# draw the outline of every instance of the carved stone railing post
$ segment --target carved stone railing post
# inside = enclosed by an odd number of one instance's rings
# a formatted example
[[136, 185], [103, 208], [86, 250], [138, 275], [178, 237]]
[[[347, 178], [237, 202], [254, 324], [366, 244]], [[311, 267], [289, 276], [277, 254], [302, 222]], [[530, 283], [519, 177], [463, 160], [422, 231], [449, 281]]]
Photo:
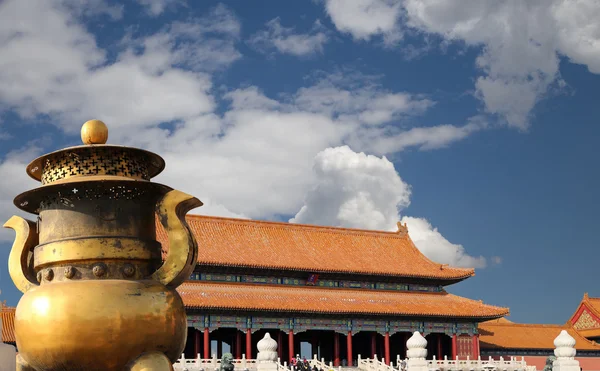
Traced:
[[257, 357], [257, 362], [256, 366], [258, 371], [276, 371], [278, 368], [277, 362], [278, 356], [277, 350], [278, 346], [277, 342], [271, 338], [270, 334], [267, 332], [262, 340], [257, 343], [257, 348], [258, 352]]
[[426, 359], [427, 353], [427, 340], [416, 330], [406, 344], [407, 348], [407, 371], [427, 371], [428, 367]]
[[554, 353], [557, 359], [553, 361], [553, 371], [580, 371], [579, 361], [575, 360], [576, 350], [574, 347], [576, 343], [575, 339], [569, 335], [566, 330], [562, 330], [560, 334], [555, 338], [554, 343], [555, 347]]

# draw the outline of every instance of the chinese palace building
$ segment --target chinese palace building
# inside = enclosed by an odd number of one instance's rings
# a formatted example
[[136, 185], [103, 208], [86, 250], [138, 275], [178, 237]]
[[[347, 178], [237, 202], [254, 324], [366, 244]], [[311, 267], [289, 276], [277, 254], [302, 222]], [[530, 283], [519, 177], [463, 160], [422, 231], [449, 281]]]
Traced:
[[[375, 354], [388, 360], [405, 357], [405, 343], [413, 331], [420, 331], [428, 339], [429, 355], [456, 357], [476, 357], [479, 353], [478, 323], [507, 315], [509, 310], [447, 293], [444, 288], [474, 275], [474, 269], [455, 268], [429, 261], [413, 244], [405, 226], [399, 225], [397, 232], [384, 232], [203, 216], [189, 216], [188, 222], [198, 241], [199, 257], [197, 268], [190, 280], [178, 289], [188, 309], [189, 335], [185, 357], [221, 355], [224, 342], [235, 357], [255, 358], [256, 344], [267, 330], [278, 343], [279, 357], [286, 362], [310, 345], [311, 353], [340, 365], [354, 364], [358, 356], [369, 358]], [[159, 229], [157, 238], [168, 248], [167, 236]], [[217, 352], [209, 346], [212, 341], [217, 341]]]
[[[565, 325], [516, 324], [505, 319], [508, 309], [449, 294], [444, 287], [474, 276], [474, 269], [457, 268], [435, 263], [425, 257], [411, 241], [406, 227], [399, 224], [396, 233], [216, 217], [189, 215], [187, 221], [198, 241], [199, 255], [196, 269], [188, 281], [178, 288], [187, 309], [188, 337], [185, 352], [186, 358], [219, 356], [228, 351], [236, 357], [256, 358], [256, 343], [268, 332], [277, 341], [280, 360], [288, 361], [297, 354], [308, 356], [315, 354], [337, 365], [355, 364], [358, 358], [384, 357], [388, 361], [406, 357], [406, 342], [414, 330], [421, 332], [428, 341], [428, 358], [460, 358], [525, 356], [527, 363], [542, 369], [546, 358], [554, 349], [553, 340], [564, 328], [575, 338], [579, 361], [584, 370], [600, 369], [600, 346], [594, 342], [600, 338], [600, 300], [585, 296], [574, 315]], [[14, 307], [2, 309], [3, 341], [14, 344], [13, 322]], [[157, 222], [157, 238], [168, 251], [168, 238]]]

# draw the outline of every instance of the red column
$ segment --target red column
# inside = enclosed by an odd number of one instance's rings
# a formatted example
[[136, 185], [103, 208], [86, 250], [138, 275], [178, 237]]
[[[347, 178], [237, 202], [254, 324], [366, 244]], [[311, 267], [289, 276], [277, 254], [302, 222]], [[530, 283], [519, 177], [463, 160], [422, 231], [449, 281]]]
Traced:
[[246, 359], [252, 359], [252, 342], [251, 338], [252, 332], [251, 334], [251, 329], [247, 329], [246, 334]]
[[479, 351], [479, 336], [478, 334], [474, 334], [472, 337], [473, 344], [472, 345], [472, 357], [473, 359], [477, 359], [480, 354]]
[[347, 353], [348, 367], [352, 367], [353, 365], [352, 343], [352, 332], [350, 331], [348, 331], [347, 340]]
[[443, 359], [442, 350], [442, 334], [437, 334], [437, 358], [438, 360]]
[[372, 332], [371, 337], [371, 358], [374, 358], [377, 352], [376, 335], [378, 335], [374, 332]]
[[385, 335], [384, 340], [384, 344], [385, 360], [386, 364], [390, 365], [391, 360], [390, 359], [390, 337], [389, 332], [386, 332]]
[[204, 330], [204, 357], [205, 359], [209, 359], [211, 358], [210, 353], [210, 345], [209, 330], [210, 329], [206, 328]]
[[235, 349], [236, 355], [235, 354], [236, 359], [241, 359], [242, 357], [242, 344], [241, 331], [237, 330], [236, 331], [236, 345]]
[[278, 331], [278, 340], [277, 338], [278, 346], [278, 356], [281, 361], [283, 358], [282, 340], [282, 331]]
[[457, 353], [457, 334], [453, 334], [452, 339], [452, 360], [456, 359]]
[[340, 348], [339, 337], [339, 333], [335, 332], [334, 335], [334, 366], [336, 367], [340, 366]]
[[288, 335], [288, 339], [289, 347], [288, 346], [289, 354], [289, 360], [291, 363], [291, 360], [295, 357], [294, 352], [294, 337], [293, 330], [290, 330]]

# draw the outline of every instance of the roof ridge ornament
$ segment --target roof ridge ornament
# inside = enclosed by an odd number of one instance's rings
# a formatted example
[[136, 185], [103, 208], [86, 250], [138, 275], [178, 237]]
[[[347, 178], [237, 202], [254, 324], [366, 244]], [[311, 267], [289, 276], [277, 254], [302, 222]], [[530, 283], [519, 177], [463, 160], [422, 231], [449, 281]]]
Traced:
[[398, 228], [396, 232], [396, 233], [400, 234], [404, 234], [408, 233], [408, 230], [407, 225], [408, 224], [404, 223], [404, 226], [401, 221], [399, 221], [396, 223]]

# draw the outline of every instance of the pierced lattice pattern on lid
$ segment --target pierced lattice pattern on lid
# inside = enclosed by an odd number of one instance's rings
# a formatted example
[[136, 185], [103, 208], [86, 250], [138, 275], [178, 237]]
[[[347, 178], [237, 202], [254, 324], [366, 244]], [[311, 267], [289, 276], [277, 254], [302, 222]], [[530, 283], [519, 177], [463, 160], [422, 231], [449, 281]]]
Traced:
[[48, 184], [55, 181], [77, 176], [102, 175], [119, 176], [142, 180], [150, 180], [148, 165], [149, 159], [142, 154], [136, 153], [125, 148], [105, 147], [80, 147], [75, 151], [58, 152], [46, 158], [44, 162], [41, 179], [42, 184]]

